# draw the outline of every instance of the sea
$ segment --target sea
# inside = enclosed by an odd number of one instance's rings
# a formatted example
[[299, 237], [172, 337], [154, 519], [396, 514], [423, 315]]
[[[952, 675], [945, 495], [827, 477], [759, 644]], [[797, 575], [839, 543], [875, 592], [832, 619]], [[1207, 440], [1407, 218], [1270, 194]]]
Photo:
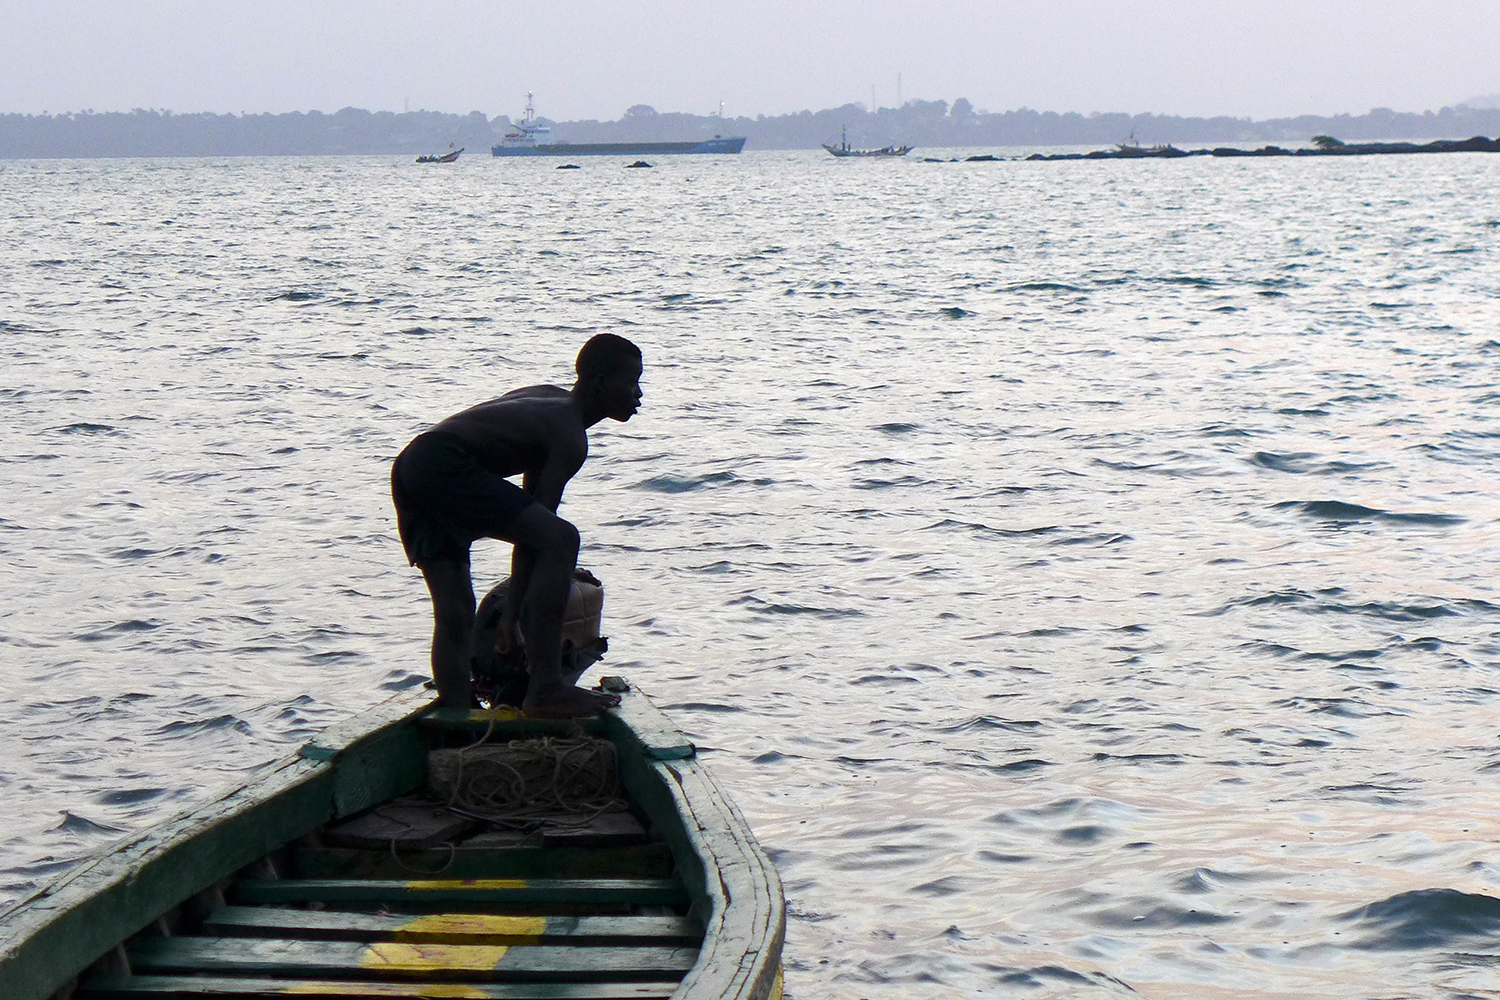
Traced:
[[[640, 170], [608, 157], [558, 164], [466, 154], [455, 166], [415, 166], [407, 156], [0, 161], [0, 899], [14, 901], [126, 835], [207, 802], [332, 724], [427, 678], [428, 596], [399, 546], [388, 491], [389, 462], [410, 438], [445, 415], [523, 384], [570, 384], [573, 354], [597, 331], [629, 336], [645, 354], [644, 409], [629, 423], [601, 423], [561, 509], [583, 532], [583, 563], [606, 583], [607, 671], [636, 682], [689, 734], [779, 867], [787, 897], [786, 990], [789, 998], [1443, 998], [1500, 997], [1500, 157], [1483, 154], [1248, 160], [951, 163], [952, 150], [856, 162], [805, 151], [663, 158]], [[481, 591], [507, 573], [506, 546], [479, 542], [473, 568]]]

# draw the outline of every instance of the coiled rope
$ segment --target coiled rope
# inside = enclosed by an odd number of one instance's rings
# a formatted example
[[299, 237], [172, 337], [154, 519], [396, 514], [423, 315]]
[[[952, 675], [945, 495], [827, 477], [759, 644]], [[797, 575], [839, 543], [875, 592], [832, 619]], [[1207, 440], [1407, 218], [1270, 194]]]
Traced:
[[601, 814], [628, 808], [620, 788], [615, 745], [607, 740], [578, 736], [525, 739], [498, 745], [475, 744], [461, 749], [432, 751], [429, 755], [429, 787], [454, 812], [509, 828], [534, 828], [544, 818], [551, 825], [586, 826]]

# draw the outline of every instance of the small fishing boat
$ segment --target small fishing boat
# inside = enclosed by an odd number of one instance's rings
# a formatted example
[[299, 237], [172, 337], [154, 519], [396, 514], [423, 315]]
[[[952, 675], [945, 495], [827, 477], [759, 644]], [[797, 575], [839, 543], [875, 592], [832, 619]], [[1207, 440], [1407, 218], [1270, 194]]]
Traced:
[[[540, 720], [507, 708], [463, 710], [438, 707], [427, 688], [405, 692], [338, 726], [192, 813], [133, 836], [0, 913], [0, 996], [8, 1000], [166, 1000], [287, 997], [537, 1000], [775, 1000], [780, 997], [784, 904], [779, 877], [742, 817], [697, 757], [694, 747], [639, 691], [617, 677], [601, 683], [623, 702], [598, 719]], [[562, 800], [516, 821], [473, 806], [473, 791], [486, 771], [479, 763], [546, 747], [585, 747], [599, 780], [616, 782], [613, 802], [580, 810]]]
[[416, 158], [415, 162], [420, 164], [431, 163], [452, 163], [457, 161], [464, 148], [452, 149], [448, 152], [443, 154], [421, 155]]
[[841, 141], [836, 147], [825, 143], [821, 146], [835, 157], [902, 157], [908, 154], [914, 147], [907, 145], [882, 147], [878, 149], [856, 149], [850, 146], [847, 140], [847, 129], [841, 129]]

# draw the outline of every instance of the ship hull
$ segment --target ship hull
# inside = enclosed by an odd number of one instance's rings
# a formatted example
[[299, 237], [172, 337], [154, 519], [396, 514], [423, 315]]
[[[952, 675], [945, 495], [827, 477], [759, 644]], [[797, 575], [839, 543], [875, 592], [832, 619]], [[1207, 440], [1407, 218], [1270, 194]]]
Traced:
[[498, 157], [533, 156], [569, 157], [603, 155], [637, 156], [642, 155], [715, 154], [737, 154], [741, 152], [746, 141], [746, 137], [729, 137], [699, 141], [673, 142], [568, 143], [554, 143], [531, 146], [492, 146], [492, 155]]

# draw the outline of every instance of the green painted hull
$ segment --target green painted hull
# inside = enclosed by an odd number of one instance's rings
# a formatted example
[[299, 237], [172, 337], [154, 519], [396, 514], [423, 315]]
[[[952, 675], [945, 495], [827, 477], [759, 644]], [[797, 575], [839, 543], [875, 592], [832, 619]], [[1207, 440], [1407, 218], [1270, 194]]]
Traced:
[[[697, 758], [691, 745], [640, 693], [631, 690], [618, 710], [588, 723], [589, 732], [616, 744], [621, 782], [660, 839], [613, 849], [430, 850], [393, 859], [403, 870], [393, 879], [376, 853], [318, 846], [318, 830], [421, 787], [429, 748], [489, 729], [490, 715], [435, 708], [429, 691], [407, 692], [331, 729], [251, 782], [186, 815], [129, 838], [0, 914], [0, 996], [8, 1000], [61, 1000], [65, 998], [320, 995], [387, 997], [606, 998], [674, 997], [683, 1000], [772, 1000], [779, 996], [785, 907], [779, 878], [742, 817]], [[495, 722], [491, 740], [568, 732], [572, 725], [508, 715]], [[409, 916], [381, 915], [390, 899]], [[441, 879], [411, 876], [444, 866]], [[296, 869], [295, 878], [280, 879], [275, 866]]]

